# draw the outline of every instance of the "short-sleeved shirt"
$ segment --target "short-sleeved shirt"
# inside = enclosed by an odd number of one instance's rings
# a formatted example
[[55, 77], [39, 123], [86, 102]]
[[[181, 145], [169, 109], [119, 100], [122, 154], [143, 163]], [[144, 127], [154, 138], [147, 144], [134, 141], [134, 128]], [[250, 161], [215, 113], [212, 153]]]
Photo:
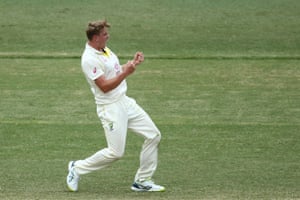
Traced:
[[106, 47], [101, 51], [96, 50], [87, 43], [84, 51], [82, 55], [81, 62], [82, 69], [89, 84], [92, 92], [94, 95], [96, 104], [108, 104], [113, 103], [117, 101], [126, 94], [127, 88], [126, 80], [124, 80], [114, 89], [106, 93], [105, 93], [95, 84], [95, 80], [101, 76], [104, 75], [106, 79], [110, 79], [115, 77], [122, 72], [122, 67], [119, 62], [119, 60], [115, 54], [107, 47]]

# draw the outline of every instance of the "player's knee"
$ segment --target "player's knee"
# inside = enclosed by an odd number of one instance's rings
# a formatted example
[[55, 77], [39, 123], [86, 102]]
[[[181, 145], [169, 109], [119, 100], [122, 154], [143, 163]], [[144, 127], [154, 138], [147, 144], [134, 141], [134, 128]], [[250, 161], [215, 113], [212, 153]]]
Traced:
[[112, 159], [116, 160], [121, 159], [124, 155], [124, 151], [117, 151], [110, 149], [109, 150], [109, 157]]
[[161, 139], [161, 134], [159, 133], [156, 137], [156, 139], [159, 143]]
[[151, 139], [151, 142], [155, 144], [159, 144], [159, 143], [161, 139], [161, 134], [157, 134], [154, 138]]

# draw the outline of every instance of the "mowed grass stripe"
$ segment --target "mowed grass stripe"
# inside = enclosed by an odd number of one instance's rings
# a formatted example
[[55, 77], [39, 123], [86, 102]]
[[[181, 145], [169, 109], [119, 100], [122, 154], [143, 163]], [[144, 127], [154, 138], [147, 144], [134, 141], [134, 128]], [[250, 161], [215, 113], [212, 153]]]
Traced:
[[[161, 59], [166, 60], [164, 59], [175, 60], [211, 60], [300, 60], [300, 55], [146, 55], [146, 59]], [[59, 52], [55, 53], [38, 53], [6, 52], [0, 52], [0, 59], [80, 59], [81, 55], [77, 54], [67, 53], [63, 53]], [[118, 57], [121, 59], [131, 59], [132, 55], [119, 54]]]

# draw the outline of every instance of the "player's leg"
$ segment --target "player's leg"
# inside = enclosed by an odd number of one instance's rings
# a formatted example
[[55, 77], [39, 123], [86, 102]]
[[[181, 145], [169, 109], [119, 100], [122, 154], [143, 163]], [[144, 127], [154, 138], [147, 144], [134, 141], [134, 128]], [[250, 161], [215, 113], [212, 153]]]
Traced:
[[99, 106], [97, 110], [98, 115], [102, 123], [105, 133], [107, 143], [107, 147], [97, 152], [93, 156], [89, 157], [84, 160], [77, 161], [75, 164], [76, 171], [80, 174], [84, 174], [107, 167], [111, 163], [119, 159], [124, 155], [126, 141], [127, 125], [127, 116], [125, 112], [122, 112], [122, 107], [119, 102], [112, 104], [103, 106]]
[[148, 115], [146, 113], [139, 116], [141, 117], [136, 119], [129, 123], [129, 129], [145, 138], [140, 155], [140, 166], [136, 174], [135, 179], [136, 180], [144, 180], [152, 177], [157, 167], [158, 153], [158, 147], [161, 137], [161, 135], [159, 131]]
[[136, 174], [135, 178], [135, 182], [132, 187], [133, 190], [138, 191], [164, 191], [165, 189], [164, 187], [154, 184], [151, 179], [157, 167], [158, 153], [158, 148], [161, 137], [161, 133], [160, 132], [152, 120], [149, 116], [140, 106], [136, 104], [134, 100], [130, 100], [132, 109], [130, 109], [129, 115], [128, 128], [139, 135], [145, 138], [140, 155], [140, 166]]
[[[127, 114], [124, 112], [122, 112], [122, 107], [119, 103], [115, 103], [107, 106], [97, 108], [98, 115], [101, 120], [105, 132], [107, 143], [107, 147], [97, 152], [91, 156], [83, 160], [79, 160], [70, 164], [69, 167], [69, 174], [67, 178], [67, 182], [70, 190], [73, 191], [77, 191], [78, 185], [79, 176], [85, 174], [89, 173], [96, 170], [99, 170], [108, 166], [113, 162], [117, 160], [123, 156], [125, 149], [126, 138], [127, 132]], [[72, 178], [75, 177], [75, 179]]]

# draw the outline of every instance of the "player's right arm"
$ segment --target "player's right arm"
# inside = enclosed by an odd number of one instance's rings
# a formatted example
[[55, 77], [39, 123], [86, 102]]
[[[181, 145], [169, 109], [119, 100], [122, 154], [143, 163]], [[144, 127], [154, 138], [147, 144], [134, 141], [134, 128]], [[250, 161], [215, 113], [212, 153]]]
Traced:
[[101, 75], [99, 78], [95, 79], [95, 84], [105, 93], [106, 93], [114, 89], [121, 84], [122, 81], [128, 76], [134, 72], [136, 68], [136, 64], [132, 61], [128, 61], [127, 63], [122, 66], [122, 72], [115, 77], [110, 79], [106, 79], [105, 75]]

